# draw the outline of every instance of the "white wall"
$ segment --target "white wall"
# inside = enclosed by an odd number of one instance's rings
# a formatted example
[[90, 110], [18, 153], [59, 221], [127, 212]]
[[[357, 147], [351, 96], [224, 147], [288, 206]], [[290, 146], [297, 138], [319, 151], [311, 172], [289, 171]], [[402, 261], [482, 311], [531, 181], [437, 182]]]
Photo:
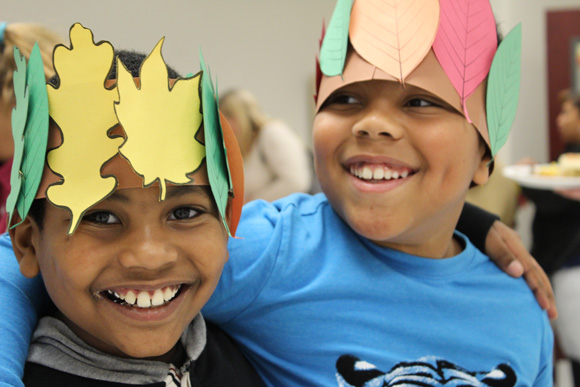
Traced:
[[541, 162], [546, 162], [549, 158], [548, 131], [548, 107], [547, 92], [548, 94], [546, 48], [546, 12], [550, 10], [567, 9], [580, 9], [580, 0], [491, 0], [496, 17], [502, 31], [506, 33], [521, 21], [523, 30], [522, 57], [522, 79], [519, 106], [518, 111], [510, 139], [501, 152], [501, 157], [508, 163], [514, 162], [525, 156], [530, 156]]
[[68, 29], [76, 21], [93, 30], [96, 40], [109, 40], [117, 48], [132, 48], [148, 53], [162, 36], [166, 36], [163, 51], [166, 62], [184, 74], [199, 71], [198, 53], [200, 45], [214, 79], [217, 75], [219, 90], [224, 91], [231, 87], [247, 88], [256, 94], [268, 114], [285, 120], [309, 141], [313, 107], [315, 61], [323, 18], [328, 22], [334, 7], [334, 0], [106, 0], [0, 0], [0, 19], [9, 22], [24, 21], [42, 23], [62, 34], [68, 46]]

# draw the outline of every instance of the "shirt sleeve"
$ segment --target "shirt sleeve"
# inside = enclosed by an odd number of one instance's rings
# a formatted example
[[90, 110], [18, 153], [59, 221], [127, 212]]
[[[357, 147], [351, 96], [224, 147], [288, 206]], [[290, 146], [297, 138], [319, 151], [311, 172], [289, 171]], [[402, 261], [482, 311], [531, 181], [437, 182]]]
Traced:
[[476, 206], [466, 202], [465, 204], [457, 225], [457, 230], [466, 235], [470, 240], [480, 251], [485, 252], [485, 241], [490, 230], [494, 222], [500, 218], [496, 215], [488, 212]]
[[0, 299], [2, 303], [0, 310], [0, 386], [23, 386], [21, 379], [23, 375], [24, 366], [27, 356], [30, 339], [37, 322], [37, 313], [46, 303], [46, 293], [40, 276], [33, 279], [26, 278], [20, 274], [19, 267], [13, 252], [10, 240], [7, 233], [0, 236], [0, 263], [3, 267], [0, 271]]
[[228, 245], [229, 259], [224, 268], [221, 278], [211, 298], [201, 311], [205, 318], [219, 325], [226, 323], [246, 308], [259, 294], [266, 284], [275, 265], [282, 239], [283, 229], [280, 212], [277, 207], [270, 203], [260, 200], [248, 203], [243, 209], [242, 215], [235, 238], [230, 238]]
[[534, 387], [551, 386], [553, 385], [553, 357], [554, 335], [547, 317], [545, 315], [544, 332], [542, 343], [542, 349], [540, 363], [539, 373], [534, 383]]

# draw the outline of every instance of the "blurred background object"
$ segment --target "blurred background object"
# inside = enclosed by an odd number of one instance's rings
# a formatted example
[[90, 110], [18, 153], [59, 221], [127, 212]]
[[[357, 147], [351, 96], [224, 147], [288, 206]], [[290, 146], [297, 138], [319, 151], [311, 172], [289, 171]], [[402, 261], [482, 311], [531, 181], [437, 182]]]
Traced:
[[234, 89], [225, 92], [220, 98], [219, 105], [221, 110], [232, 127], [240, 145], [244, 162], [245, 188], [245, 202], [257, 199], [272, 201], [296, 192], [308, 192], [312, 191], [313, 175], [311, 153], [302, 139], [286, 124], [280, 120], [270, 118], [263, 111], [254, 95], [244, 89]]
[[6, 230], [6, 214], [5, 205], [10, 189], [10, 177], [14, 147], [11, 125], [11, 116], [15, 103], [13, 84], [13, 73], [16, 67], [13, 50], [15, 46], [19, 48], [21, 54], [28, 60], [35, 43], [38, 42], [44, 65], [46, 78], [49, 79], [55, 74], [52, 65], [52, 53], [54, 46], [62, 41], [58, 35], [42, 25], [29, 23], [12, 23], [0, 22], [0, 29], [0, 234]]

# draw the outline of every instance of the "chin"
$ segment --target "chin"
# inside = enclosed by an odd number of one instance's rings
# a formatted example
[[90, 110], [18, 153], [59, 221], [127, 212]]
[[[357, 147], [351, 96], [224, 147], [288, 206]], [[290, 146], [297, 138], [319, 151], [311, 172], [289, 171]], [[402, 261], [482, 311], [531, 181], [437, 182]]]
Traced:
[[163, 342], [155, 341], [146, 338], [139, 340], [139, 343], [127, 343], [126, 348], [120, 348], [121, 352], [127, 357], [139, 359], [152, 359], [162, 357], [172, 351], [179, 340], [179, 336], [176, 339], [171, 341], [167, 340]]
[[363, 215], [365, 214], [359, 214], [353, 217], [347, 216], [341, 216], [350, 227], [358, 234], [378, 244], [385, 243], [394, 238], [400, 233], [400, 226], [396, 230], [392, 227], [397, 224], [390, 217], [386, 216], [384, 221], [378, 222], [377, 221], [376, 217], [371, 214]]

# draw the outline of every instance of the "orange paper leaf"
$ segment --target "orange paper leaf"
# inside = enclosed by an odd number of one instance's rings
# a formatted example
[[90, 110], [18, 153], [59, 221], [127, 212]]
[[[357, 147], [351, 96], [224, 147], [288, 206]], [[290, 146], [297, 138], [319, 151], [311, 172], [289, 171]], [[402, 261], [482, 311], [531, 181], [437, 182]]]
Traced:
[[439, 0], [356, 0], [351, 13], [350, 36], [352, 44], [362, 58], [402, 82], [421, 62], [430, 50], [436, 35], [439, 19]]

